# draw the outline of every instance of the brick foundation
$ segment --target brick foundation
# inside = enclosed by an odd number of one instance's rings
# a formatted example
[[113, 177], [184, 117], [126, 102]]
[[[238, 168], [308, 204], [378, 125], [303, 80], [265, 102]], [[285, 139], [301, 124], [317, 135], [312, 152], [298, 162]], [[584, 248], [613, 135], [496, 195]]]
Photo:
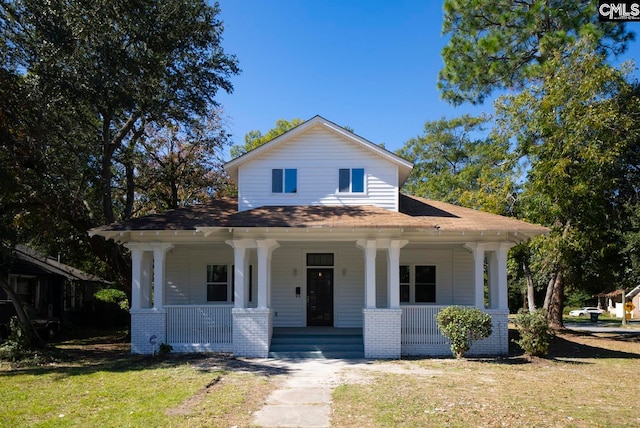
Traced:
[[268, 357], [269, 350], [273, 328], [272, 327], [272, 312], [270, 309], [238, 308], [233, 308], [232, 312], [233, 320], [233, 352], [235, 356], [264, 358]]
[[[136, 310], [131, 310], [131, 353], [136, 354], [152, 354], [158, 352], [160, 343], [166, 343], [166, 311], [155, 309], [140, 309]], [[155, 344], [151, 343], [153, 335]]]
[[371, 358], [396, 359], [401, 357], [401, 325], [402, 309], [363, 309], [363, 331], [365, 358]]

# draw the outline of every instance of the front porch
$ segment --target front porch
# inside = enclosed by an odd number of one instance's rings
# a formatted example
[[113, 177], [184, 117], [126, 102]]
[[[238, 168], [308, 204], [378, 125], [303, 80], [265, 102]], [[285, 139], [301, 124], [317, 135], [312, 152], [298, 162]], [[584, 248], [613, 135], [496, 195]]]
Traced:
[[[242, 342], [247, 334], [266, 335], [269, 339], [267, 343], [255, 342], [255, 350], [270, 358], [385, 358], [378, 355], [374, 357], [365, 354], [368, 324], [371, 330], [372, 322], [366, 323], [364, 328], [307, 327], [273, 327], [271, 322], [259, 323], [247, 332], [246, 321], [254, 319], [251, 309], [240, 314], [230, 305], [220, 306], [168, 305], [161, 311], [150, 309], [132, 312], [132, 335], [141, 335], [132, 339], [132, 352], [146, 354], [156, 352], [160, 343], [166, 343], [172, 346], [175, 352], [221, 352], [236, 353], [238, 348], [234, 344], [234, 337], [239, 337]], [[392, 355], [387, 358], [416, 355], [446, 356], [451, 354], [448, 340], [440, 332], [435, 319], [436, 314], [446, 306], [416, 306], [401, 306], [398, 328], [383, 318], [388, 316], [384, 310], [380, 311], [384, 323], [382, 327], [389, 333], [383, 335], [377, 327], [370, 332], [368, 341], [376, 341], [378, 336], [389, 342], [383, 349], [393, 349], [395, 343], [400, 347], [399, 355]], [[508, 311], [486, 310], [492, 316], [494, 327], [492, 336], [473, 345], [470, 354], [482, 355], [495, 354], [497, 348], [505, 355], [508, 349], [507, 322]], [[271, 315], [262, 311], [257, 311], [258, 319]], [[234, 316], [243, 318], [245, 322], [234, 323]], [[234, 324], [244, 332], [234, 332]], [[264, 331], [270, 325], [270, 331]]]

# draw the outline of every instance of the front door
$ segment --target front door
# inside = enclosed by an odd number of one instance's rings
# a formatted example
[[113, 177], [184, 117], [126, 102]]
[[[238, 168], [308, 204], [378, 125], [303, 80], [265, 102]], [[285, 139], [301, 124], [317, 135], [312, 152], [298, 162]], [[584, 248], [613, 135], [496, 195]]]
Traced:
[[321, 268], [309, 268], [307, 271], [307, 326], [333, 326], [333, 269]]

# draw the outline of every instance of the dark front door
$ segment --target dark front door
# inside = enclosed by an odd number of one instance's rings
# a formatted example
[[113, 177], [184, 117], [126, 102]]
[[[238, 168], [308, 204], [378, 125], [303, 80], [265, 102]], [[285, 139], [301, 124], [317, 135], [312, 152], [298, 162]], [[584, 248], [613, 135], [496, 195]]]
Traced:
[[333, 269], [323, 269], [311, 268], [307, 270], [307, 326], [333, 326]]

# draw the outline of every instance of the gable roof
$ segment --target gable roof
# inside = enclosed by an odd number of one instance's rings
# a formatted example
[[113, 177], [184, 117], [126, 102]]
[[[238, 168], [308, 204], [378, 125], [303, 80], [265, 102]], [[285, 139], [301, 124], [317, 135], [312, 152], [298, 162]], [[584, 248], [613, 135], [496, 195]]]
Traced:
[[97, 276], [65, 264], [58, 261], [50, 257], [47, 257], [35, 250], [27, 246], [19, 244], [15, 246], [13, 253], [17, 259], [35, 267], [42, 272], [63, 277], [71, 281], [78, 281], [99, 283], [108, 284], [112, 284], [112, 282], [103, 279]]
[[400, 194], [400, 213], [373, 206], [265, 206], [241, 212], [237, 212], [237, 200], [229, 198], [216, 200], [206, 204], [172, 210], [162, 213], [91, 229], [90, 233], [112, 238], [127, 232], [142, 231], [168, 231], [188, 230], [195, 231], [201, 228], [275, 228], [378, 228], [432, 229], [441, 232], [463, 233], [468, 232], [501, 232], [519, 234], [525, 239], [549, 232], [549, 228], [502, 216], [408, 195]]
[[402, 186], [408, 177], [413, 167], [412, 163], [373, 143], [318, 115], [317, 115], [294, 128], [258, 147], [226, 163], [224, 168], [234, 181], [238, 183], [238, 170], [239, 166], [251, 160], [256, 158], [269, 151], [284, 144], [296, 137], [313, 128], [319, 126], [377, 155], [398, 166], [398, 173], [399, 187]]

